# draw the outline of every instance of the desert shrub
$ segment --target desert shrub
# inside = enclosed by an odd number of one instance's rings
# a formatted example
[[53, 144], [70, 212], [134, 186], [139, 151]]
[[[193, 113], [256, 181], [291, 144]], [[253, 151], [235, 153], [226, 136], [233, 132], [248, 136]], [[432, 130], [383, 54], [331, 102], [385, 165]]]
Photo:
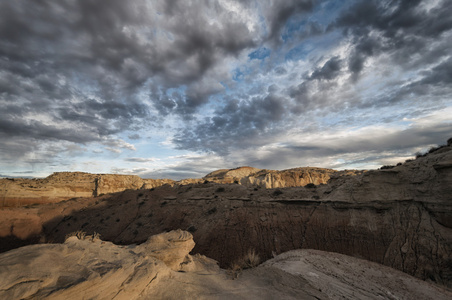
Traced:
[[229, 273], [231, 276], [233, 280], [238, 278], [239, 274], [241, 273], [242, 269], [237, 263], [232, 263], [229, 269]]
[[398, 162], [396, 166], [401, 166], [402, 164], [400, 161], [399, 164]]
[[452, 137], [447, 140], [447, 144], [448, 146], [452, 146]]
[[391, 169], [395, 167], [396, 166], [390, 165], [385, 165], [381, 167], [380, 170], [389, 169]]
[[253, 268], [259, 265], [260, 263], [260, 257], [255, 251], [250, 249], [245, 255], [245, 256], [240, 259], [236, 262], [241, 268], [242, 269], [246, 269]]
[[259, 265], [260, 263], [260, 258], [258, 254], [253, 250], [250, 249], [243, 257], [239, 259], [232, 263], [229, 269], [230, 274], [232, 277], [232, 279], [237, 279], [242, 270], [247, 269], [253, 268]]
[[100, 233], [94, 232], [92, 235], [92, 240], [96, 239], [100, 239], [101, 235]]
[[85, 232], [81, 230], [79, 230], [68, 234], [65, 236], [65, 240], [66, 240], [70, 237], [74, 236], [78, 238], [80, 240], [85, 240], [89, 239], [92, 241], [97, 240], [95, 239], [100, 239], [101, 235], [99, 233], [95, 232], [92, 233], [94, 234], [89, 235]]
[[207, 214], [210, 215], [216, 212], [217, 212], [217, 208], [215, 207], [214, 207], [208, 211]]
[[280, 190], [278, 189], [274, 191], [273, 194], [275, 196], [277, 196], [282, 194], [284, 193]]
[[221, 192], [225, 192], [225, 188], [224, 187], [220, 187], [216, 189], [216, 192], [219, 192], [217, 193]]
[[416, 158], [418, 158], [426, 156], [426, 153], [416, 152], [415, 155]]
[[428, 153], [432, 153], [441, 148], [441, 146], [437, 147], [431, 147], [428, 152]]
[[309, 188], [316, 188], [316, 185], [313, 183], [309, 183], [304, 187]]
[[65, 240], [66, 240], [70, 237], [74, 236], [78, 238], [80, 240], [81, 240], [85, 239], [86, 235], [86, 232], [85, 232], [81, 230], [77, 230], [79, 231], [72, 232], [68, 234], [65, 236]]
[[236, 184], [239, 184], [238, 180], [236, 180], [232, 183]]
[[407, 159], [405, 162], [405, 163], [412, 162], [414, 160], [412, 159]]

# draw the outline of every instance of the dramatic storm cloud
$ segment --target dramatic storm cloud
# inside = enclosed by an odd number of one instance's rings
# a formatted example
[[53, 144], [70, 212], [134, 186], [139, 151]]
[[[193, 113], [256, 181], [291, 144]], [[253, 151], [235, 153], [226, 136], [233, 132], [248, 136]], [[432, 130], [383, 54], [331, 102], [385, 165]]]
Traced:
[[98, 1], [91, 0], [33, 1], [0, 1], [0, 174], [11, 176], [44, 176], [56, 171], [114, 172], [151, 177], [199, 177], [215, 169], [250, 165], [255, 167], [279, 169], [309, 165], [336, 168], [373, 168], [407, 159], [415, 152], [446, 141], [452, 134], [452, 2], [447, 0], [324, 1], [317, 0], [257, 1], [224, 0]]

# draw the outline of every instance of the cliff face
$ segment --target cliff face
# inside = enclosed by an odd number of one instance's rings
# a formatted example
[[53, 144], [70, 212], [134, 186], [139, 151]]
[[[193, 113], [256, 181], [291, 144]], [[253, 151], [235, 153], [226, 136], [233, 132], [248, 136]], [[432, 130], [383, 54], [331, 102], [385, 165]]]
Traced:
[[303, 186], [310, 184], [318, 185], [327, 183], [331, 178], [335, 178], [346, 175], [355, 175], [363, 173], [363, 171], [352, 170], [340, 171], [325, 168], [307, 167], [303, 167], [277, 171], [279, 170], [272, 170], [260, 169], [249, 167], [241, 167], [233, 169], [221, 169], [208, 174], [203, 179], [211, 182], [222, 183], [237, 183], [251, 187], [261, 187], [269, 189], [274, 188], [294, 187]]
[[305, 167], [303, 168], [297, 168], [279, 171], [267, 170], [261, 170], [248, 176], [241, 178], [240, 183], [247, 186], [260, 186], [266, 188], [277, 188], [290, 187], [305, 186], [309, 184], [316, 184], [314, 185], [326, 184], [331, 178], [346, 175], [354, 175], [362, 173], [362, 171], [357, 171], [353, 170], [349, 171], [338, 171], [330, 169], [310, 167]]
[[55, 173], [43, 179], [0, 179], [0, 205], [5, 206], [19, 206], [24, 204], [53, 202], [68, 199], [75, 197], [92, 197], [96, 188], [95, 183], [96, 175], [79, 172], [64, 172], [60, 173]]
[[0, 207], [17, 206], [40, 203], [51, 203], [78, 197], [90, 197], [123, 191], [129, 189], [149, 189], [158, 187], [166, 184], [171, 185], [184, 185], [202, 183], [206, 181], [225, 184], [238, 183], [248, 186], [258, 186], [266, 188], [289, 187], [304, 186], [310, 183], [317, 184], [326, 184], [330, 178], [334, 178], [346, 174], [354, 174], [361, 173], [361, 171], [337, 171], [329, 169], [315, 168], [299, 168], [281, 171], [265, 170], [249, 167], [242, 167], [234, 169], [224, 169], [215, 171], [200, 179], [186, 179], [178, 181], [167, 179], [143, 179], [135, 175], [94, 174], [79, 172], [57, 172], [43, 179], [0, 179]]
[[164, 179], [155, 180], [151, 179], [142, 179], [138, 176], [130, 175], [96, 174], [92, 174], [80, 172], [57, 172], [43, 179], [0, 179], [0, 207], [17, 206], [38, 203], [48, 203], [61, 201], [77, 197], [91, 197], [109, 193], [120, 192], [129, 189], [151, 188], [167, 184], [173, 184], [174, 180]]

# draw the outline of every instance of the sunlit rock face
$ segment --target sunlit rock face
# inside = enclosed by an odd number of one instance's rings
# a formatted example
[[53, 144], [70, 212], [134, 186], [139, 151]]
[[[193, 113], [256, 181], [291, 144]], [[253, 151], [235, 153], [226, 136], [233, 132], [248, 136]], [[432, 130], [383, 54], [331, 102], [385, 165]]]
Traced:
[[[77, 197], [93, 197], [111, 193], [120, 192], [130, 189], [149, 189], [159, 187], [163, 185], [183, 185], [201, 183], [206, 181], [220, 183], [237, 183], [249, 186], [258, 186], [268, 188], [304, 186], [310, 183], [317, 184], [326, 184], [330, 178], [339, 176], [346, 173], [328, 169], [316, 168], [299, 168], [281, 171], [263, 170], [250, 167], [242, 167], [234, 169], [225, 169], [214, 171], [203, 178], [193, 179], [184, 179], [176, 182], [170, 179], [143, 179], [135, 175], [97, 174], [78, 172], [61, 172], [55, 173], [43, 179], [0, 179], [0, 207], [14, 207], [33, 204], [57, 202]], [[352, 173], [361, 171], [346, 171]]]
[[57, 172], [43, 179], [0, 179], [0, 205], [4, 207], [10, 207], [41, 203], [49, 203], [61, 201], [77, 197], [89, 197], [98, 196], [104, 194], [119, 192], [129, 189], [154, 188], [166, 184], [173, 184], [174, 180], [164, 179], [142, 179], [138, 176], [132, 175], [98, 174], [94, 174], [79, 172]]
[[275, 188], [293, 187], [304, 186], [311, 184], [318, 185], [327, 183], [331, 178], [335, 178], [346, 175], [355, 175], [363, 173], [363, 171], [352, 170], [338, 171], [330, 169], [313, 167], [303, 167], [284, 170], [274, 170], [260, 169], [249, 167], [241, 167], [233, 169], [221, 169], [210, 173], [202, 179], [212, 182], [223, 183], [238, 183], [243, 185], [252, 187]]
[[279, 171], [269, 170], [262, 170], [245, 177], [240, 180], [241, 184], [249, 186], [258, 186], [266, 188], [279, 188], [290, 187], [305, 186], [309, 184], [319, 185], [328, 183], [330, 179], [345, 175], [354, 175], [364, 173], [360, 171], [351, 170], [347, 171], [338, 171], [330, 169], [310, 167], [305, 167], [303, 168], [297, 168]]

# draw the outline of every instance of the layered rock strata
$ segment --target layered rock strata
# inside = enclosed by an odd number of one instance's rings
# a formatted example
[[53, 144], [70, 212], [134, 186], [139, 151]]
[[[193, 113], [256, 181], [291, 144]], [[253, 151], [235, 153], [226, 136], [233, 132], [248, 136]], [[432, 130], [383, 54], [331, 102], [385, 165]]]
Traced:
[[297, 168], [279, 171], [269, 170], [261, 170], [244, 177], [240, 179], [240, 184], [248, 186], [258, 186], [266, 188], [279, 188], [290, 187], [305, 186], [309, 184], [319, 185], [322, 184], [327, 184], [330, 179], [346, 175], [355, 175], [363, 173], [363, 171], [352, 170], [338, 171], [330, 169], [310, 167], [304, 167], [302, 168]]
[[130, 175], [98, 174], [94, 174], [79, 172], [57, 172], [43, 179], [0, 179], [0, 207], [7, 207], [41, 203], [51, 203], [78, 197], [91, 197], [111, 193], [119, 192], [130, 189], [154, 188], [166, 184], [174, 184], [174, 180], [164, 179], [142, 179], [138, 176]]
[[78, 197], [93, 197], [111, 193], [121, 192], [128, 189], [150, 189], [165, 185], [183, 185], [213, 182], [225, 184], [232, 183], [237, 183], [249, 186], [257, 186], [267, 188], [287, 187], [304, 186], [308, 184], [326, 184], [330, 179], [345, 175], [357, 175], [363, 171], [337, 171], [329, 169], [315, 168], [298, 168], [280, 171], [262, 170], [250, 167], [241, 167], [234, 169], [224, 169], [212, 172], [203, 178], [193, 179], [185, 179], [178, 181], [167, 179], [143, 179], [135, 175], [94, 174], [79, 172], [61, 172], [55, 173], [43, 179], [0, 179], [0, 207], [10, 207], [34, 204], [56, 202]]

